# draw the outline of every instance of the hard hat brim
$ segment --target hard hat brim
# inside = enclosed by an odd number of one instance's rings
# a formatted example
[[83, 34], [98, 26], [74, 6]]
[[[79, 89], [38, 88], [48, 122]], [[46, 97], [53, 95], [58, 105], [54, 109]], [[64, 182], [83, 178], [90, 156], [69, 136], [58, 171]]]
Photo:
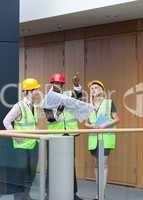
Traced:
[[23, 88], [22, 91], [30, 91], [35, 89], [39, 89], [41, 87], [39, 83], [38, 85], [33, 88], [29, 89], [24, 88], [26, 89]]
[[98, 85], [104, 90], [105, 90], [105, 86], [104, 85], [101, 81], [97, 80], [92, 80], [94, 81], [90, 81], [88, 84], [88, 88], [90, 88], [93, 84], [97, 84]]

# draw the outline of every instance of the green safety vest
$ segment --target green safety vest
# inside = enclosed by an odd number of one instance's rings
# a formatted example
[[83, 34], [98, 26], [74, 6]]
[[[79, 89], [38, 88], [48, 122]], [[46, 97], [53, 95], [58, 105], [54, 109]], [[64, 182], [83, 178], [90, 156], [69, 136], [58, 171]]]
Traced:
[[[69, 130], [76, 130], [78, 129], [78, 125], [77, 121], [74, 117], [73, 115], [72, 115], [68, 112], [65, 111], [61, 114], [60, 115], [57, 121], [53, 122], [48, 122], [48, 129], [51, 130], [66, 130], [64, 129]], [[69, 135], [73, 135], [75, 136], [80, 134], [71, 134]], [[55, 135], [64, 135], [62, 134], [52, 134]]]
[[[64, 112], [63, 110], [63, 113], [61, 113], [57, 121], [53, 122], [48, 122], [48, 130], [66, 130], [64, 129], [69, 130], [77, 130], [78, 128], [78, 123], [74, 116], [70, 113], [66, 111], [66, 108]], [[62, 94], [69, 96], [71, 96], [71, 91], [66, 91]], [[72, 134], [73, 133], [69, 134], [75, 136], [80, 135], [75, 133]], [[64, 134], [53, 134], [54, 136], [59, 135], [57, 136], [61, 136]]]
[[[91, 115], [89, 118], [89, 120], [91, 124], [95, 124], [96, 122], [99, 118], [99, 117], [103, 116], [107, 118], [107, 120], [111, 120], [112, 119], [111, 112], [112, 100], [110, 99], [104, 99], [100, 106], [99, 110], [98, 111], [96, 115], [96, 113]], [[103, 139], [104, 141], [104, 148], [108, 148], [113, 149], [115, 148], [115, 143], [116, 137], [114, 133], [106, 133], [102, 134], [99, 134], [98, 140], [99, 138], [99, 140]], [[97, 145], [97, 135], [95, 134], [89, 134], [88, 139], [88, 148], [89, 150], [93, 150], [96, 149]]]
[[[21, 110], [21, 119], [19, 120], [15, 120], [14, 123], [14, 129], [17, 130], [34, 130], [36, 129], [36, 125], [38, 120], [37, 119], [37, 113], [35, 107], [34, 108], [34, 116], [33, 114], [29, 107], [28, 106], [24, 101], [20, 101], [19, 103], [18, 101], [18, 104]], [[22, 138], [13, 138], [13, 144], [14, 148], [31, 149], [33, 149], [35, 146], [37, 141], [36, 139]]]

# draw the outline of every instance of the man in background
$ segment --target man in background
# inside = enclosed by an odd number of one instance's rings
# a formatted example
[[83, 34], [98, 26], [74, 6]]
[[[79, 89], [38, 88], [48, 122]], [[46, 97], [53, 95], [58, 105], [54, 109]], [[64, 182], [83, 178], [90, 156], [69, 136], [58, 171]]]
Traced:
[[[56, 109], [44, 109], [46, 115], [47, 121], [47, 126], [48, 130], [69, 130], [73, 129], [77, 130], [78, 128], [78, 124], [77, 120], [72, 114], [67, 111], [63, 105], [58, 105], [60, 106]], [[64, 91], [65, 79], [64, 74], [53, 74], [50, 79], [50, 83], [54, 92], [60, 93], [77, 99], [82, 100], [83, 95], [83, 91], [82, 87], [79, 82], [79, 79], [78, 74], [74, 75], [73, 80], [72, 78], [73, 84], [73, 89], [69, 91]], [[81, 200], [81, 199], [77, 194], [78, 189], [77, 186], [76, 174], [76, 170], [74, 170], [74, 200]], [[79, 135], [77, 134], [69, 134], [74, 136], [74, 138]], [[65, 136], [62, 134], [61, 134], [61, 135]], [[66, 135], [68, 135], [67, 133]]]

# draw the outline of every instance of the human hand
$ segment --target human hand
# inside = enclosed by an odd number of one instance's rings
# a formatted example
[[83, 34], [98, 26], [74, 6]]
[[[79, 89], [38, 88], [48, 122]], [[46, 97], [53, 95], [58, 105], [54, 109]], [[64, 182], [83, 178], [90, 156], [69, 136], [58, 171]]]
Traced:
[[65, 106], [61, 105], [57, 108], [57, 112], [56, 113], [58, 117], [62, 112], [63, 114], [64, 108], [64, 107]]
[[79, 72], [76, 72], [72, 79], [73, 85], [77, 87], [81, 84], [79, 83], [80, 81], [79, 76]]
[[92, 124], [92, 128], [95, 129], [99, 129], [100, 127], [94, 124]]

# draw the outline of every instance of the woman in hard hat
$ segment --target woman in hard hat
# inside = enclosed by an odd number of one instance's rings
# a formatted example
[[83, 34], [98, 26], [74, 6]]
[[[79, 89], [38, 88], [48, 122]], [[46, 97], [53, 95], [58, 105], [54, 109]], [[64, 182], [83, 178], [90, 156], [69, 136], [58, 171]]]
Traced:
[[[116, 108], [112, 100], [108, 98], [106, 98], [105, 91], [105, 87], [103, 83], [101, 81], [97, 80], [92, 80], [88, 85], [90, 92], [90, 102], [94, 108], [94, 112], [85, 123], [85, 126], [89, 128], [110, 128], [115, 126], [119, 121], [119, 119]], [[111, 150], [115, 148], [115, 134], [113, 133], [105, 133], [107, 134], [103, 134], [103, 136], [99, 135], [99, 138], [103, 137], [104, 143], [104, 190], [105, 188], [107, 183], [108, 169], [108, 158], [111, 151]], [[91, 134], [89, 134], [88, 141], [88, 149], [93, 157], [95, 162], [95, 170], [96, 182], [97, 182], [96, 186], [98, 186], [98, 148], [97, 135]], [[94, 200], [98, 200], [98, 196], [97, 194]]]
[[[13, 191], [15, 200], [31, 200], [29, 193], [32, 183], [36, 174], [36, 170], [38, 158], [38, 143], [36, 139], [22, 138], [13, 138], [13, 147], [15, 150], [15, 167], [11, 170], [13, 170], [14, 177], [12, 181], [15, 186], [15, 191]], [[27, 78], [29, 79], [25, 79], [22, 83], [22, 90], [24, 95], [24, 99], [15, 104], [13, 107], [6, 116], [3, 121], [4, 126], [8, 130], [34, 130], [36, 129], [37, 121], [37, 115], [36, 108], [34, 105], [34, 99], [37, 94], [40, 87], [40, 85], [37, 80], [32, 78]]]

